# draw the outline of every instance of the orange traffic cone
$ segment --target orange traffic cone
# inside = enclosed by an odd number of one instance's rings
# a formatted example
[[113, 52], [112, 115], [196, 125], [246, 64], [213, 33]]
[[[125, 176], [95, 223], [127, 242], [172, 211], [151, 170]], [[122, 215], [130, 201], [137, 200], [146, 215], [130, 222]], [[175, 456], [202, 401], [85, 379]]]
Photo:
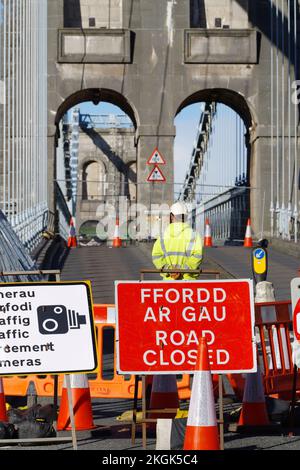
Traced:
[[252, 247], [253, 245], [252, 237], [251, 224], [251, 219], [249, 218], [247, 222], [247, 224], [245, 236], [244, 241], [244, 247]]
[[68, 240], [68, 247], [77, 247], [77, 243], [75, 227], [74, 226], [73, 219], [71, 216], [70, 225], [70, 230]]
[[209, 219], [206, 219], [205, 224], [205, 229], [204, 242], [204, 246], [207, 247], [212, 247], [213, 245], [212, 241], [211, 228], [209, 223]]
[[198, 356], [194, 374], [193, 383], [184, 442], [183, 450], [220, 450], [217, 422], [214, 399], [212, 380], [208, 356], [208, 350], [205, 338], [201, 338], [200, 341]]
[[[90, 391], [87, 376], [84, 374], [72, 374], [70, 377], [72, 397], [74, 414], [75, 430], [89, 430], [95, 428], [93, 421]], [[71, 424], [69, 412], [67, 389], [65, 378], [63, 386], [57, 425], [57, 429], [58, 431], [71, 429]]]
[[113, 247], [121, 247], [122, 245], [122, 241], [120, 237], [119, 236], [119, 217], [117, 217], [116, 220], [115, 230], [114, 234], [113, 243]]
[[6, 409], [5, 394], [4, 396], [3, 382], [1, 377], [0, 379], [0, 421], [6, 422], [8, 421], [7, 416]]
[[176, 375], [155, 375], [153, 378], [152, 388], [150, 402], [150, 409], [156, 410], [170, 408], [174, 409], [175, 411], [171, 413], [151, 413], [149, 417], [154, 419], [161, 418], [174, 418], [176, 414], [179, 407], [179, 399], [177, 387]]
[[256, 373], [249, 373], [246, 375], [246, 379], [243, 400], [243, 404], [242, 409], [239, 420], [238, 426], [266, 426], [270, 425], [269, 418], [267, 412], [262, 379], [262, 375], [258, 364]]

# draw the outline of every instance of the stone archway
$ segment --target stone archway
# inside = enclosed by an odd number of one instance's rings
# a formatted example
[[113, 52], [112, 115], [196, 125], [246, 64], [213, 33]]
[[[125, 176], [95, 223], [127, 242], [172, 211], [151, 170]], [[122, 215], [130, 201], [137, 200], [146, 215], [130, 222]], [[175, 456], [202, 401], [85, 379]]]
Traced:
[[[235, 240], [244, 238], [247, 221], [250, 216], [251, 200], [251, 171], [253, 151], [253, 146], [251, 140], [251, 135], [256, 126], [250, 106], [241, 94], [229, 89], [215, 89], [200, 90], [190, 95], [181, 102], [177, 109], [176, 116], [184, 109], [196, 103], [206, 103], [206, 110], [201, 120], [206, 130], [209, 121], [205, 116], [209, 111], [211, 103], [217, 103], [217, 110], [220, 109], [221, 117], [227, 108], [229, 115], [229, 121], [222, 121], [222, 126], [218, 128], [218, 132], [214, 131], [212, 141], [220, 142], [220, 128], [223, 135], [227, 134], [226, 128], [228, 124], [228, 134], [234, 127], [236, 134], [233, 147], [232, 142], [230, 147], [235, 153], [220, 153], [220, 144], [217, 144], [218, 148], [214, 150], [214, 173], [220, 168], [214, 180], [216, 185], [220, 185], [219, 189], [211, 188], [207, 183], [202, 186], [206, 178], [206, 172], [200, 174], [205, 163], [207, 169], [208, 160], [203, 157], [203, 147], [207, 159], [211, 153], [206, 154], [207, 149], [204, 141], [195, 151], [194, 158], [195, 163], [188, 180], [190, 186], [194, 188], [197, 180], [199, 194], [205, 194], [205, 189], [212, 192], [211, 197], [207, 196], [199, 199], [195, 195], [195, 202], [201, 202], [201, 222], [199, 221], [199, 227], [202, 232], [203, 218], [209, 218], [211, 223], [214, 237]], [[224, 187], [224, 175], [228, 175], [232, 171], [226, 187]], [[224, 156], [229, 158], [226, 171], [224, 166]], [[219, 191], [224, 195], [219, 198], [217, 196]], [[188, 197], [188, 189], [185, 189], [185, 196]], [[232, 165], [233, 158], [238, 159]], [[228, 142], [225, 138], [224, 143]], [[218, 167], [215, 166], [218, 161]]]

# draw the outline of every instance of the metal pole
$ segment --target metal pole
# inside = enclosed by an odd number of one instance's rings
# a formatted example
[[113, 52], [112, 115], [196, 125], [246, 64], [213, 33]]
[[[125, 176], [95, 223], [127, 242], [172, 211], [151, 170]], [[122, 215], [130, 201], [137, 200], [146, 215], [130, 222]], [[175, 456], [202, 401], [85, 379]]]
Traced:
[[[281, 76], [281, 84], [282, 88], [281, 92], [282, 96], [282, 130], [281, 142], [282, 146], [282, 177], [281, 175], [282, 181], [282, 204], [281, 208], [282, 212], [282, 216], [284, 216], [285, 210], [285, 100], [286, 96], [285, 91], [285, 53], [284, 49], [285, 45], [285, 15], [284, 0], [281, 0], [281, 9], [282, 21], [281, 26], [282, 32], [281, 30], [282, 42], [282, 48], [281, 55], [282, 53]], [[286, 218], [282, 217], [282, 235], [285, 239], [286, 227], [284, 226], [285, 222], [285, 219]]]
[[17, 36], [18, 40], [17, 55], [17, 75], [16, 84], [17, 88], [16, 101], [16, 112], [17, 124], [16, 133], [17, 137], [16, 148], [16, 202], [17, 206], [16, 215], [16, 226], [20, 225], [19, 224], [20, 204], [21, 199], [20, 194], [21, 169], [20, 164], [20, 157], [21, 141], [20, 137], [21, 121], [20, 105], [21, 95], [21, 66], [20, 68], [21, 60], [21, 0], [17, 0]]
[[14, 217], [15, 209], [15, 154], [16, 142], [15, 135], [15, 117], [16, 113], [15, 100], [16, 78], [15, 69], [15, 49], [16, 45], [15, 36], [16, 32], [15, 27], [16, 16], [15, 5], [15, 0], [12, 0], [12, 58], [11, 62], [12, 74], [12, 101], [11, 110], [12, 114], [11, 129], [10, 136], [11, 134], [11, 169], [12, 173], [11, 178], [11, 218], [12, 226], [16, 225], [15, 224], [15, 215]]
[[11, 0], [7, 0], [8, 6], [8, 46], [7, 55], [8, 59], [7, 62], [8, 68], [7, 91], [7, 150], [8, 148], [7, 155], [7, 214], [8, 220], [11, 221], [11, 145], [12, 141], [11, 136], [11, 78]]
[[291, 200], [292, 200], [291, 174], [291, 7], [290, 0], [288, 0], [288, 239], [291, 240], [291, 230], [289, 229], [289, 225], [291, 220], [292, 210]]
[[6, 120], [7, 114], [7, 92], [6, 94], [7, 86], [7, 4], [8, 3], [4, 2], [3, 15], [4, 30], [3, 59], [3, 72], [4, 88], [3, 92], [4, 96], [3, 111], [3, 210], [6, 214], [6, 202], [7, 196], [6, 198], [7, 186], [6, 176], [7, 166], [7, 153], [6, 134], [7, 118]]
[[271, 42], [270, 46], [271, 54], [271, 92], [270, 90], [271, 96], [271, 201], [270, 205], [271, 223], [271, 236], [274, 237], [274, 78], [273, 74], [274, 70], [274, 48], [273, 44], [274, 38], [274, 34], [273, 17], [274, 19], [273, 10], [273, 0], [270, 0], [270, 16], [271, 38]]
[[65, 376], [67, 388], [68, 402], [70, 418], [71, 426], [72, 439], [73, 447], [74, 450], [78, 450], [76, 432], [74, 417], [73, 403], [71, 387], [70, 379], [70, 375], [66, 374]]
[[278, 80], [279, 74], [279, 17], [278, 0], [276, 0], [276, 215], [277, 213], [276, 222], [276, 236], [279, 236], [279, 206], [280, 208], [279, 199], [279, 78]]
[[[298, 240], [298, 151], [297, 144], [298, 140], [297, 137], [298, 129], [297, 112], [298, 108], [295, 102], [294, 111], [294, 148], [295, 160], [294, 164], [295, 166], [294, 189], [294, 240], [296, 244]], [[294, 0], [294, 62], [295, 80], [297, 80], [298, 76], [297, 44], [297, 16], [298, 0]]]

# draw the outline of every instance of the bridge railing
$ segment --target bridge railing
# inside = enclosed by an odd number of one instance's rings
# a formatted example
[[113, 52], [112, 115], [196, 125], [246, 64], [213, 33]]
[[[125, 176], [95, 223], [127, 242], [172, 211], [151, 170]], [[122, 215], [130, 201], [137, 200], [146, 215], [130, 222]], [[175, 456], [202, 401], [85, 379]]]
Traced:
[[47, 204], [45, 203], [33, 207], [29, 210], [19, 213], [17, 218], [12, 218], [11, 225], [22, 241], [25, 247], [30, 251], [34, 249], [38, 245], [40, 241], [42, 232], [44, 231], [47, 226], [47, 222], [46, 217], [48, 211], [47, 208]]
[[250, 195], [250, 189], [246, 187], [234, 187], [204, 202], [201, 209], [194, 218], [194, 222], [201, 227], [204, 226], [205, 219], [208, 218], [211, 226], [213, 238], [217, 240], [243, 240], [244, 238], [247, 221], [250, 215], [249, 203]]
[[55, 181], [56, 201], [56, 207], [58, 218], [58, 225], [56, 228], [61, 237], [67, 240], [69, 235], [69, 229], [70, 225], [71, 213], [67, 204], [64, 196], [59, 184]]

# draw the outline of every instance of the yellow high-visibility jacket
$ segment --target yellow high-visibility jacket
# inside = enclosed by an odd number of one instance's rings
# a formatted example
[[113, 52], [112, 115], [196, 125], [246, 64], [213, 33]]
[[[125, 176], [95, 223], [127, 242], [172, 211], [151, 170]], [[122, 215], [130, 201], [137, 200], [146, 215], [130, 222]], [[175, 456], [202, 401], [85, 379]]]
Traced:
[[[176, 222], [170, 224], [166, 229], [163, 237], [159, 237], [154, 244], [152, 252], [152, 259], [154, 264], [157, 269], [171, 269], [176, 268], [183, 269], [198, 270], [202, 260], [202, 243], [201, 238], [198, 234], [194, 232], [188, 223]], [[184, 274], [183, 279], [195, 279], [199, 276], [190, 274]], [[160, 274], [165, 279], [170, 279], [170, 274]]]

